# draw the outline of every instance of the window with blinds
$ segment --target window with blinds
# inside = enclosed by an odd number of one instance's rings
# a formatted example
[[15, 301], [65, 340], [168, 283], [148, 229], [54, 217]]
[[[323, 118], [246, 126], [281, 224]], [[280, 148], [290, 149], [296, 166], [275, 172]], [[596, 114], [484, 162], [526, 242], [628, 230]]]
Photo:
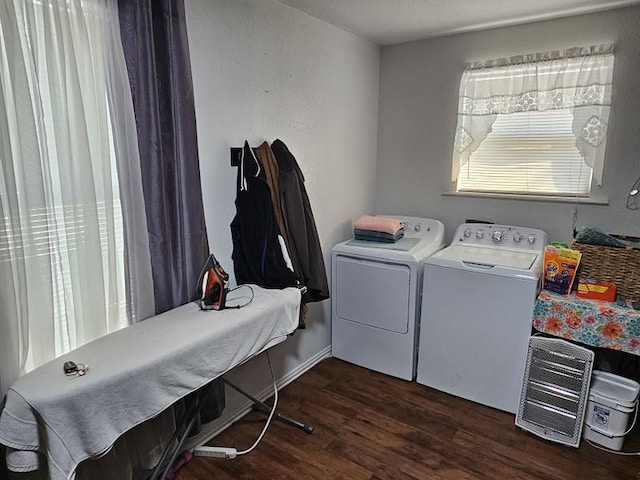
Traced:
[[535, 111], [497, 115], [491, 131], [469, 158], [468, 162], [461, 168], [457, 183], [457, 191], [547, 195], [560, 196], [589, 196], [593, 169], [587, 165], [576, 145], [576, 137], [572, 130], [573, 116], [572, 111], [568, 109], [557, 110]]
[[613, 82], [613, 44], [571, 47], [565, 50], [531, 53], [496, 59], [467, 63], [461, 77], [456, 129], [453, 141], [451, 178], [459, 192], [479, 192], [560, 197], [589, 197], [593, 186], [602, 186]]

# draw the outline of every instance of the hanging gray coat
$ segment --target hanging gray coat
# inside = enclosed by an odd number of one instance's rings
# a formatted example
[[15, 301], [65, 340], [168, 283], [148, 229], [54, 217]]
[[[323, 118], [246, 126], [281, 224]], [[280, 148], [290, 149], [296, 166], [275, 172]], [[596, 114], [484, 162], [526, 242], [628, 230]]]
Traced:
[[320, 301], [329, 298], [329, 290], [324, 261], [322, 251], [310, 202], [304, 184], [305, 180], [296, 160], [284, 143], [278, 139], [272, 143], [271, 148], [278, 163], [281, 206], [288, 237], [288, 249], [295, 272], [298, 276], [301, 283], [307, 287], [307, 291], [302, 298], [304, 303]]

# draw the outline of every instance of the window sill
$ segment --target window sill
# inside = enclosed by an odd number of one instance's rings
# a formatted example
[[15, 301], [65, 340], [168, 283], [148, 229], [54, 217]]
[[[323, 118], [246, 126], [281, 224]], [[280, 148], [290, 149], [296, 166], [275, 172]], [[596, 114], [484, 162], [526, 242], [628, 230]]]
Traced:
[[552, 196], [534, 195], [501, 194], [497, 193], [465, 192], [443, 192], [442, 196], [449, 196], [477, 198], [502, 199], [524, 201], [530, 201], [556, 203], [575, 204], [601, 205], [605, 206], [610, 204], [607, 198], [563, 197]]

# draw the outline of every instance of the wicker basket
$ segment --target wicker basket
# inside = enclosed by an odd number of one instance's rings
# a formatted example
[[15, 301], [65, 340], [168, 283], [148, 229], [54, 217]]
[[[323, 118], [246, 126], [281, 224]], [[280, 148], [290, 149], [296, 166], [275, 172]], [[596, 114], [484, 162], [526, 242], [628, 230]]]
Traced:
[[618, 294], [629, 300], [640, 300], [640, 250], [625, 248], [590, 245], [573, 241], [570, 248], [580, 251], [582, 255], [578, 272], [578, 278], [591, 278], [599, 280], [609, 280], [616, 283]]

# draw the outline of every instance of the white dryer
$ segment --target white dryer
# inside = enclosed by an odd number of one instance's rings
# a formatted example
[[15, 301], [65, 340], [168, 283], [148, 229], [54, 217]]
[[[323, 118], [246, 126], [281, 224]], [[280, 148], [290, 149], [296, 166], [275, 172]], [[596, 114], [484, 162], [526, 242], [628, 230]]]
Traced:
[[377, 371], [407, 380], [415, 379], [417, 339], [421, 302], [423, 262], [425, 258], [444, 247], [444, 225], [437, 220], [415, 217], [391, 215], [404, 222], [406, 229], [402, 239], [392, 244], [351, 239], [336, 245], [332, 251], [332, 356]]
[[487, 224], [463, 224], [457, 229], [451, 245], [426, 260], [424, 270], [424, 291], [418, 359], [417, 382], [457, 396], [512, 413], [517, 411], [525, 367], [535, 299], [540, 287], [544, 248], [548, 241], [547, 234], [540, 230], [522, 227]]

